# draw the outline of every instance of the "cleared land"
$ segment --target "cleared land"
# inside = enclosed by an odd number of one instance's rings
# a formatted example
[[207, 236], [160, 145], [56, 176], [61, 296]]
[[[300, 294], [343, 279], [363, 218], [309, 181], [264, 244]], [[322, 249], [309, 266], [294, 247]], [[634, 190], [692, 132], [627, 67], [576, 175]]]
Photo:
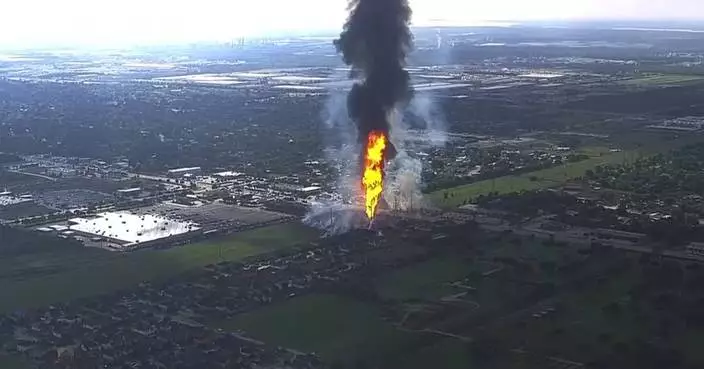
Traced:
[[286, 302], [266, 307], [253, 312], [239, 315], [235, 319], [216, 325], [220, 328], [232, 330], [244, 330], [252, 337], [269, 343], [307, 352], [315, 352], [325, 359], [332, 360], [343, 360], [363, 357], [393, 350], [411, 334], [399, 331], [381, 319], [379, 308], [348, 298], [330, 295], [310, 295], [292, 299]]
[[297, 243], [305, 242], [317, 237], [317, 232], [299, 224], [290, 223], [261, 228], [239, 233], [225, 239], [209, 241], [163, 250], [147, 250], [124, 254], [86, 248], [64, 252], [62, 250], [14, 256], [0, 260], [0, 311], [10, 311], [20, 308], [31, 308], [109, 292], [129, 287], [144, 281], [163, 280], [189, 270], [222, 261], [237, 261], [252, 256], [291, 246]]
[[565, 164], [560, 166], [536, 171], [519, 175], [506, 176], [478, 182], [449, 189], [442, 190], [431, 193], [428, 197], [437, 205], [444, 208], [456, 207], [466, 203], [481, 195], [486, 195], [495, 191], [501, 194], [533, 190], [558, 186], [571, 179], [583, 176], [586, 171], [600, 165], [613, 164], [620, 164], [626, 161], [631, 161], [638, 157], [637, 151], [624, 151], [604, 154], [578, 162]]
[[658, 74], [654, 75], [645, 75], [641, 77], [633, 79], [623, 81], [622, 84], [631, 85], [674, 85], [693, 82], [699, 82], [704, 80], [704, 76], [696, 75], [663, 74]]

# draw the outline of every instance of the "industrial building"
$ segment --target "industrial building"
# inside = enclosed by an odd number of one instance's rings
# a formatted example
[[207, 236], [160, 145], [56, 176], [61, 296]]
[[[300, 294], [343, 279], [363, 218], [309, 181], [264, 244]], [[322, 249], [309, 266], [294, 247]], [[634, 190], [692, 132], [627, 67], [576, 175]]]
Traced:
[[180, 221], [157, 215], [147, 214], [138, 215], [128, 212], [104, 212], [91, 217], [69, 219], [67, 230], [73, 231], [80, 235], [84, 235], [93, 238], [97, 237], [127, 248], [138, 246], [146, 247], [154, 242], [200, 231], [199, 225], [192, 222]]

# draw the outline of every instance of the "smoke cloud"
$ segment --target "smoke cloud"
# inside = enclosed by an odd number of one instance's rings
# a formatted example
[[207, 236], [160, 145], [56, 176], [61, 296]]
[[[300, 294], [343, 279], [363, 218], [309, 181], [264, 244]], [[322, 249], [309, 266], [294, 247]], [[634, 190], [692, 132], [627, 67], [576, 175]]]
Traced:
[[332, 236], [345, 233], [357, 228], [364, 223], [362, 216], [356, 208], [350, 205], [334, 200], [330, 201], [325, 200], [318, 202], [314, 202], [303, 220], [304, 224], [317, 228], [323, 231], [323, 236]]
[[[423, 163], [416, 154], [437, 147], [444, 146], [447, 141], [446, 125], [444, 116], [431, 95], [427, 93], [415, 93], [405, 112], [399, 111], [392, 115], [391, 124], [391, 136], [398, 153], [387, 169], [385, 200], [394, 210], [403, 211], [414, 211], [427, 207], [423, 195]], [[414, 121], [413, 130], [409, 124], [409, 118]]]
[[447, 140], [447, 129], [444, 115], [431, 95], [427, 93], [415, 95], [410, 103], [410, 109], [413, 114], [420, 119], [423, 124], [422, 128], [425, 137], [418, 137], [419, 140], [423, 140], [431, 146], [443, 146]]
[[[411, 11], [407, 0], [353, 0], [349, 2], [350, 16], [339, 38], [334, 44], [343, 57], [344, 62], [351, 67], [350, 78], [356, 81], [346, 98], [346, 105], [340, 90], [332, 93], [323, 113], [327, 128], [342, 146], [330, 147], [325, 151], [330, 162], [335, 164], [340, 173], [337, 183], [339, 198], [320, 201], [313, 204], [304, 221], [308, 224], [324, 230], [329, 235], [342, 233], [364, 225], [364, 220], [347, 199], [353, 198], [359, 194], [360, 186], [358, 172], [369, 133], [373, 131], [385, 132], [389, 140], [385, 157], [391, 163], [385, 170], [385, 190], [383, 196], [386, 204], [393, 209], [405, 211], [423, 208], [422, 183], [423, 163], [414, 153], [431, 147], [442, 146], [446, 140], [444, 117], [429, 94], [414, 94], [409, 73], [405, 70], [406, 58], [412, 46], [412, 38], [409, 26]], [[410, 114], [417, 123], [412, 131], [404, 118], [406, 113]]]
[[[353, 87], [348, 96], [347, 106], [350, 117], [356, 124], [358, 129], [358, 138], [363, 144], [371, 131], [390, 132], [389, 114], [400, 104], [405, 103], [412, 97], [409, 74], [404, 68], [407, 55], [411, 47], [412, 38], [409, 26], [411, 10], [406, 0], [351, 0], [349, 6], [351, 13], [339, 38], [335, 42], [336, 49], [342, 54], [344, 62], [351, 67], [350, 77], [360, 80]], [[387, 156], [394, 153], [392, 149], [387, 152]]]

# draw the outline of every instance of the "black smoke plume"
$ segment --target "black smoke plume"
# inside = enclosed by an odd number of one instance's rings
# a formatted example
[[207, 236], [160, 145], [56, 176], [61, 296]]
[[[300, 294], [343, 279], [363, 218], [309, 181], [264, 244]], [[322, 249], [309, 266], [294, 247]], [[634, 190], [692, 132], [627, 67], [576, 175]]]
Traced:
[[[407, 0], [351, 0], [349, 3], [350, 15], [340, 36], [335, 42], [336, 49], [342, 53], [345, 63], [351, 67], [351, 76], [362, 80], [354, 85], [348, 96], [348, 109], [350, 117], [357, 125], [359, 137], [364, 146], [370, 131], [382, 131], [388, 134], [390, 128], [389, 113], [400, 103], [407, 103], [412, 96], [409, 74], [404, 68], [407, 55], [411, 47], [412, 37], [409, 27], [411, 11]], [[387, 159], [395, 155], [395, 150], [389, 143], [386, 153]]]

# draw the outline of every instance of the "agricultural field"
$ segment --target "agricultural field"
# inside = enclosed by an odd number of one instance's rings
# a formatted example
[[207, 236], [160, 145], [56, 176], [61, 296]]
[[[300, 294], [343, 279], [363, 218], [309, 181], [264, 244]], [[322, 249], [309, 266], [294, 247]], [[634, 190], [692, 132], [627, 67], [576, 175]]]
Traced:
[[348, 361], [379, 354], [396, 348], [413, 334], [400, 331], [381, 319], [381, 311], [372, 305], [349, 298], [330, 295], [310, 295], [294, 298], [288, 301], [243, 314], [230, 321], [219, 323], [216, 327], [228, 330], [243, 330], [256, 339], [306, 352], [315, 352], [324, 359], [334, 361]]
[[0, 259], [0, 311], [10, 311], [20, 308], [31, 308], [109, 292], [132, 286], [141, 282], [163, 280], [189, 270], [222, 261], [235, 261], [308, 241], [317, 237], [318, 233], [302, 225], [290, 223], [255, 229], [239, 233], [222, 240], [207, 241], [164, 250], [146, 250], [123, 254], [96, 249], [82, 248], [67, 250], [43, 251], [39, 253], [17, 255]]
[[637, 78], [626, 80], [621, 82], [622, 84], [629, 85], [656, 86], [661, 86], [676, 85], [695, 82], [700, 82], [704, 81], [704, 76], [698, 75], [665, 74], [645, 74]]

